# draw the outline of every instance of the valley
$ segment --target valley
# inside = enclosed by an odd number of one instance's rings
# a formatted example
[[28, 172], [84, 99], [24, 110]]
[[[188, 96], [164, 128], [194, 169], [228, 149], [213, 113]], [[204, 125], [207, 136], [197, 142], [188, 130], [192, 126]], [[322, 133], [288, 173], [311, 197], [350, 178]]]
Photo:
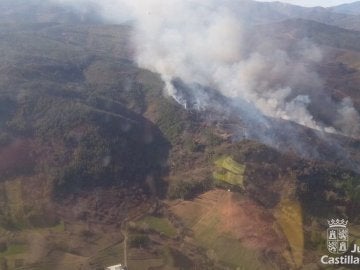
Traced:
[[[242, 2], [244, 7], [256, 7], [244, 33], [244, 57], [254, 58], [250, 49], [256, 47], [259, 56], [277, 51], [286, 67], [297, 66], [293, 74], [317, 74], [305, 82], [295, 76], [281, 77], [281, 64], [260, 74], [271, 74], [266, 82], [261, 79], [256, 89], [282, 86], [289, 82], [294, 84], [295, 94], [317, 97], [307, 108], [315, 122], [325, 126], [336, 126], [341, 132], [325, 132], [285, 118], [254, 114], [250, 102], [236, 103], [236, 99], [206, 85], [191, 85], [180, 77], [171, 81], [178, 101], [165, 91], [166, 83], [162, 75], [139, 66], [136, 62], [137, 52], [132, 42], [136, 31], [130, 21], [121, 24], [105, 21], [93, 8], [85, 9], [80, 17], [76, 9], [35, 1], [30, 4], [19, 0], [15, 6], [11, 1], [0, 1], [0, 233], [0, 269], [57, 270], [99, 270], [125, 261], [124, 252], [126, 238], [128, 269], [145, 270], [206, 269], [222, 270], [229, 269], [339, 269], [323, 267], [318, 259], [326, 252], [327, 219], [337, 217], [349, 219], [351, 241], [359, 243], [360, 169], [360, 139], [356, 125], [345, 126], [335, 115], [337, 110], [350, 118], [360, 111], [360, 34], [358, 27], [359, 14], [343, 14], [324, 8], [308, 9], [275, 3]], [[211, 105], [201, 108], [198, 93], [206, 93]], [[351, 106], [340, 105], [345, 98], [351, 99]], [[311, 50], [311, 57], [303, 57], [304, 48]], [[270, 66], [272, 60], [259, 58]], [[315, 62], [317, 49], [322, 52]], [[257, 67], [250, 65], [249, 72]]]

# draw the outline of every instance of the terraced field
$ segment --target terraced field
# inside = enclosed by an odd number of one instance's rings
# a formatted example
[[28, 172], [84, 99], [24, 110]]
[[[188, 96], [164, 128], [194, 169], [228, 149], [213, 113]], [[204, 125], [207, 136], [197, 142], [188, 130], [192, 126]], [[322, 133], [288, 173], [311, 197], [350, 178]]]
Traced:
[[215, 161], [216, 170], [213, 174], [213, 176], [216, 180], [225, 182], [232, 185], [237, 186], [241, 188], [244, 188], [244, 175], [246, 167], [245, 165], [240, 164], [232, 159], [233, 158], [229, 157], [224, 156], [226, 157], [222, 157]]
[[277, 269], [274, 265], [269, 262], [263, 254], [267, 252], [283, 249], [286, 247], [277, 243], [281, 243], [279, 235], [272, 228], [274, 225], [274, 219], [263, 212], [263, 209], [256, 207], [254, 203], [242, 197], [238, 194], [221, 190], [213, 190], [202, 195], [193, 201], [185, 201], [172, 205], [171, 209], [177, 216], [183, 220], [185, 224], [192, 232], [194, 241], [199, 245], [207, 249], [208, 257], [221, 264], [226, 265], [234, 269], [238, 268], [243, 269]]

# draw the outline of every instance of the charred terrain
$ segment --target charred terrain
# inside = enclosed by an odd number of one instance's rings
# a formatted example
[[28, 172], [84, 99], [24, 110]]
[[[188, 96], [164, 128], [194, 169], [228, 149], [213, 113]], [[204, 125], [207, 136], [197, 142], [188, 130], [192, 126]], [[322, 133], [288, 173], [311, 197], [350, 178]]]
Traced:
[[[104, 22], [94, 9], [88, 8], [79, 15], [78, 10], [41, 1], [0, 1], [0, 269], [68, 269], [102, 269], [106, 266], [123, 262], [124, 234], [128, 236], [128, 269], [323, 269], [318, 258], [326, 252], [326, 237], [327, 219], [334, 217], [349, 219], [352, 242], [360, 237], [360, 141], [358, 136], [329, 133], [305, 127], [295, 122], [266, 117], [264, 126], [245, 117], [247, 106], [232, 106], [230, 100], [215, 89], [209, 89], [216, 104], [212, 107], [197, 111], [190, 88], [180, 80], [173, 82], [178, 96], [187, 103], [181, 105], [164, 92], [164, 83], [159, 75], [139, 67], [134, 60], [135, 50], [131, 41], [134, 29], [131, 23], [118, 25]], [[247, 44], [265, 44], [268, 36], [296, 62], [299, 44], [305, 41], [322, 48], [323, 58], [310, 66], [322, 79], [324, 92], [335, 105], [346, 97], [351, 97], [355, 110], [360, 111], [360, 15], [347, 6], [331, 8], [303, 8], [280, 4], [243, 1], [244, 7], [254, 11], [247, 29]], [[310, 109], [316, 119], [325, 123], [332, 121], [332, 116], [316, 104]], [[217, 110], [224, 105], [227, 111]]]

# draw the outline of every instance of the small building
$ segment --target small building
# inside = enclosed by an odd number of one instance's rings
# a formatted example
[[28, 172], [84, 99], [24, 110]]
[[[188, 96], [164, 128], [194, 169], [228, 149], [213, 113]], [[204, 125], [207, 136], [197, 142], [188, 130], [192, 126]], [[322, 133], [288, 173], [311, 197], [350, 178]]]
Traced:
[[111, 266], [105, 268], [105, 270], [127, 270], [126, 266], [122, 266], [122, 264], [120, 264]]

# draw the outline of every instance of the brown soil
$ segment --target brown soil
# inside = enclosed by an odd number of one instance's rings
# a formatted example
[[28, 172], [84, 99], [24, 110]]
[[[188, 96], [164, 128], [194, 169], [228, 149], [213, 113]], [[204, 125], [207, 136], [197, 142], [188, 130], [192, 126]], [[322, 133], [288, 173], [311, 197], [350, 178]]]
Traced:
[[248, 198], [244, 198], [238, 199], [236, 194], [229, 192], [224, 194], [223, 201], [218, 207], [222, 217], [221, 230], [225, 233], [231, 233], [243, 243], [247, 247], [259, 250], [269, 250], [278, 252], [287, 247], [283, 244], [286, 242], [281, 235], [277, 234], [274, 229], [274, 223], [275, 221], [272, 215], [264, 208]]
[[286, 249], [286, 241], [283, 235], [279, 234], [275, 229], [275, 219], [269, 211], [254, 201], [244, 196], [239, 195], [235, 193], [222, 190], [213, 190], [202, 195], [193, 201], [185, 201], [179, 202], [171, 206], [172, 211], [181, 218], [185, 219], [187, 224], [194, 228], [205, 220], [207, 220], [209, 215], [217, 217], [220, 222], [216, 225], [220, 236], [222, 234], [231, 235], [239, 240], [245, 247], [262, 252], [274, 252], [278, 253]]
[[4, 147], [0, 148], [0, 174], [6, 174], [12, 171], [30, 166], [33, 164], [31, 153], [31, 149], [30, 140], [21, 139], [17, 139]]

